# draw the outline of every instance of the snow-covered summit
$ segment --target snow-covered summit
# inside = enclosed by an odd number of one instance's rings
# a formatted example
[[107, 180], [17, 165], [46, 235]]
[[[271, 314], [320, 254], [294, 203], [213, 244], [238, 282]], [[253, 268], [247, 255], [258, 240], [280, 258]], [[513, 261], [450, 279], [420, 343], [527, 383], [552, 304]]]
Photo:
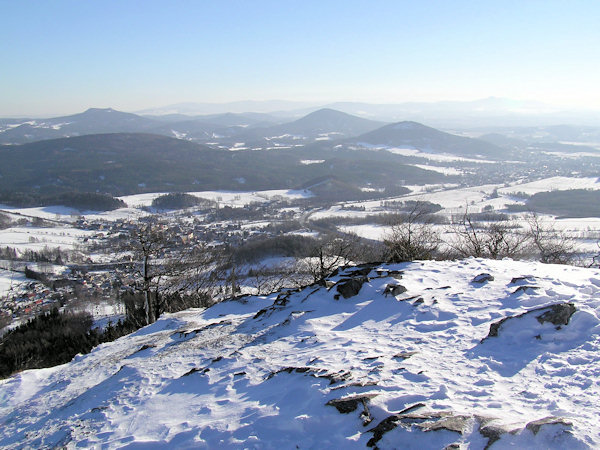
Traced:
[[320, 284], [263, 297], [240, 297], [203, 310], [190, 310], [163, 317], [154, 324], [55, 368], [27, 371], [0, 383], [0, 447], [51, 447], [58, 446], [111, 447], [140, 446], [179, 448], [471, 448], [596, 448], [600, 446], [599, 408], [600, 388], [600, 270], [517, 262], [470, 259], [462, 261], [426, 262], [346, 268]]

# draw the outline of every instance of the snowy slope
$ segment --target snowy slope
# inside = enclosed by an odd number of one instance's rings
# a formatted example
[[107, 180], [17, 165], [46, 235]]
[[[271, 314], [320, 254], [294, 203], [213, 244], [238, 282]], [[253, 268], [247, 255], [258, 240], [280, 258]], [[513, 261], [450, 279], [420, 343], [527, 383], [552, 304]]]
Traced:
[[63, 445], [88, 447], [249, 448], [440, 448], [501, 448], [596, 448], [600, 446], [600, 270], [517, 262], [470, 259], [462, 261], [424, 262], [347, 269], [321, 284], [266, 297], [244, 297], [227, 301], [206, 310], [190, 310], [166, 316], [154, 324], [56, 368], [28, 371], [0, 382], [0, 447], [50, 447]]

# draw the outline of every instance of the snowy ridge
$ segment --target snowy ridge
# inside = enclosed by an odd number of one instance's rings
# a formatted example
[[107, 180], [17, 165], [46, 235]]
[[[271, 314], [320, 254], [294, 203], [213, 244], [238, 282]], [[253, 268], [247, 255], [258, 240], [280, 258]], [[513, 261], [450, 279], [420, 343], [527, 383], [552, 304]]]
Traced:
[[141, 445], [175, 448], [445, 448], [455, 443], [454, 448], [596, 448], [600, 446], [598, 403], [600, 396], [600, 270], [519, 262], [469, 259], [462, 261], [424, 262], [347, 268], [319, 284], [264, 297], [239, 297], [203, 310], [191, 310], [165, 316], [156, 323], [56, 368], [26, 371], [0, 383], [0, 446], [8, 448], [70, 446], [124, 447]]

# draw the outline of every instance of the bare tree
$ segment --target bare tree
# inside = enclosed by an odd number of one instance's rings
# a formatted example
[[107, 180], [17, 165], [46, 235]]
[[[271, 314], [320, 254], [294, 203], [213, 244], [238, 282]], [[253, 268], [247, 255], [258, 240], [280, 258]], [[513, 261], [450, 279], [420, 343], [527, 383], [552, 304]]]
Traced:
[[600, 268], [600, 241], [597, 241], [596, 244], [598, 248], [597, 252], [596, 254], [592, 256], [592, 260], [588, 267], [595, 267]]
[[141, 278], [141, 290], [144, 295], [145, 324], [153, 323], [157, 317], [157, 312], [155, 306], [156, 299], [161, 277], [165, 274], [158, 260], [164, 253], [167, 247], [165, 234], [160, 226], [150, 223], [145, 223], [131, 231], [131, 241], [132, 249], [136, 258], [140, 260], [140, 264], [136, 270], [137, 275]]
[[169, 304], [169, 300], [175, 296], [179, 298], [178, 310], [190, 307], [208, 306], [213, 303], [216, 295], [216, 289], [223, 276], [222, 258], [219, 252], [201, 243], [196, 243], [192, 248], [180, 247], [170, 254], [164, 262], [164, 275], [162, 281], [161, 294], [156, 301], [159, 312], [174, 312], [173, 306]]
[[330, 236], [320, 239], [310, 252], [310, 257], [303, 261], [304, 270], [308, 273], [315, 283], [327, 277], [336, 269], [340, 266], [345, 265], [355, 260], [357, 256], [357, 244], [359, 240], [356, 235], [346, 234], [348, 235]]
[[215, 287], [219, 281], [218, 271], [220, 266], [216, 253], [201, 243], [189, 243], [185, 245], [178, 241], [178, 235], [170, 230], [165, 224], [149, 222], [136, 227], [131, 233], [129, 244], [135, 258], [138, 262], [135, 267], [134, 274], [139, 281], [134, 288], [143, 294], [144, 324], [153, 323], [162, 313], [175, 311], [175, 306], [168, 303], [174, 301], [177, 305], [177, 310], [190, 306], [198, 306], [210, 304], [214, 296]]
[[291, 264], [264, 265], [250, 269], [248, 273], [248, 280], [250, 285], [256, 289], [258, 295], [266, 295], [280, 290], [286, 287], [296, 286], [298, 283], [298, 277], [294, 266]]
[[446, 243], [461, 257], [482, 257], [494, 259], [500, 259], [506, 257], [518, 257], [528, 252], [531, 245], [530, 236], [521, 230], [518, 224], [511, 222], [501, 222], [486, 223], [476, 222], [467, 211], [458, 219], [454, 218], [450, 230], [456, 238]]
[[536, 213], [533, 212], [528, 215], [527, 220], [531, 242], [539, 254], [540, 261], [544, 263], [569, 264], [573, 262], [576, 254], [575, 247], [575, 241], [564, 233], [558, 231], [551, 225], [541, 219]]
[[385, 237], [384, 242], [387, 249], [387, 260], [391, 262], [402, 262], [423, 259], [431, 259], [436, 255], [441, 241], [439, 234], [435, 228], [433, 219], [430, 209], [426, 203], [417, 201], [411, 204], [409, 210], [404, 214], [398, 215], [399, 219], [392, 225], [390, 233]]

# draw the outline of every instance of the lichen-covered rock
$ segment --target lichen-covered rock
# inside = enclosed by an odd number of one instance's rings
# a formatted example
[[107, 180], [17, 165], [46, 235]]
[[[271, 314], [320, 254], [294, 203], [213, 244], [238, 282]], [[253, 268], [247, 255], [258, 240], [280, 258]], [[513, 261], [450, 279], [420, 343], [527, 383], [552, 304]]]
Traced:
[[540, 315], [535, 318], [542, 324], [545, 322], [549, 322], [558, 327], [568, 324], [571, 317], [574, 313], [576, 309], [573, 303], [562, 303], [553, 305], [545, 309], [547, 310]]

